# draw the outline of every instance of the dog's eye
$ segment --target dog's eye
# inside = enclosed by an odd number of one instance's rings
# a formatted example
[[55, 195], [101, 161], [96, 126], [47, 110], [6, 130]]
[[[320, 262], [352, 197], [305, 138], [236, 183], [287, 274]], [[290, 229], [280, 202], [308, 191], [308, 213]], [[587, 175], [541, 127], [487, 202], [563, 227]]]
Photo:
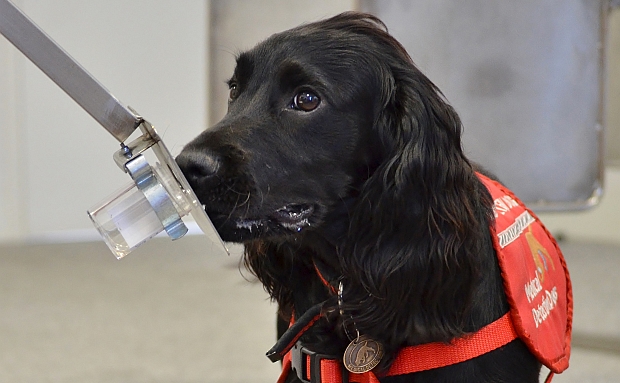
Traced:
[[296, 109], [308, 112], [313, 110], [317, 108], [320, 103], [320, 99], [318, 96], [311, 92], [306, 91], [302, 91], [294, 97], [292, 107]]
[[231, 101], [237, 98], [239, 93], [237, 84], [232, 82], [229, 85], [229, 101]]

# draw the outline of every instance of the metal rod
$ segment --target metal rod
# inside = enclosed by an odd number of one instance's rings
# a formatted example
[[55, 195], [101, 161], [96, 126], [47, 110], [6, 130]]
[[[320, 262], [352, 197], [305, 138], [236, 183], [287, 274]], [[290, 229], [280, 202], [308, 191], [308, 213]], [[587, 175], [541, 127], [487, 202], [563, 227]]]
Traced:
[[0, 0], [0, 33], [4, 36], [61, 88], [120, 142], [126, 140], [139, 125], [141, 120], [117, 99], [100, 83], [9, 0]]

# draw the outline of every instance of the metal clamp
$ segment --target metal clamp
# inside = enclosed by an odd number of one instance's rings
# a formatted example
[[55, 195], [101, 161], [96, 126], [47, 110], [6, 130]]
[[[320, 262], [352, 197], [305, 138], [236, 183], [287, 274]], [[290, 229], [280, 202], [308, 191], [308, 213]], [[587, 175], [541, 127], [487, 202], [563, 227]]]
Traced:
[[188, 230], [178, 213], [166, 190], [157, 178], [151, 167], [144, 156], [141, 154], [136, 156], [125, 164], [125, 168], [132, 178], [138, 188], [145, 196], [163, 225], [166, 232], [172, 240], [180, 238], [187, 233]]

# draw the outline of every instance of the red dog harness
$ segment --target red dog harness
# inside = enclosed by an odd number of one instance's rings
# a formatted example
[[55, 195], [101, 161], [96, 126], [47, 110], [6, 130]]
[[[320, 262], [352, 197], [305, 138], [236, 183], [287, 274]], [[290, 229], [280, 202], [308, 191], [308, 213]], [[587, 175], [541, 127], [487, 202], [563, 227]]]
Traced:
[[[499, 319], [474, 333], [454, 340], [448, 344], [439, 342], [406, 347], [400, 351], [390, 369], [381, 377], [413, 373], [447, 366], [465, 361], [495, 350], [519, 337], [541, 363], [551, 370], [546, 382], [550, 382], [554, 373], [560, 373], [568, 367], [573, 308], [572, 289], [566, 264], [558, 245], [539, 220], [512, 192], [497, 182], [478, 173], [479, 178], [489, 191], [494, 201], [495, 224], [490, 228], [511, 310]], [[273, 351], [268, 354], [273, 361], [283, 356], [283, 370], [278, 383], [283, 383], [292, 369], [303, 382], [322, 383], [378, 383], [379, 379], [372, 370], [361, 374], [345, 371], [340, 359], [310, 351], [297, 342], [301, 335], [321, 317], [320, 308], [318, 304], [303, 316], [294, 326], [300, 327], [277, 356]]]

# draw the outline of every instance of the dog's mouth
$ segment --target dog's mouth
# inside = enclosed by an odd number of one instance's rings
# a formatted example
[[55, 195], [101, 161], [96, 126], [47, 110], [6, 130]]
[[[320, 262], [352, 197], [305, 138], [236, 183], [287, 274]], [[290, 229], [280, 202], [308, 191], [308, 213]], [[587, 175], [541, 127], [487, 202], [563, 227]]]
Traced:
[[286, 205], [263, 217], [234, 218], [229, 215], [220, 214], [207, 211], [217, 228], [221, 222], [221, 228], [233, 226], [237, 229], [245, 230], [251, 234], [256, 235], [266, 234], [267, 232], [282, 233], [282, 228], [287, 232], [301, 232], [303, 228], [311, 226], [311, 218], [315, 211], [314, 204], [300, 203]]
[[279, 224], [288, 229], [300, 231], [302, 227], [309, 226], [310, 224], [308, 219], [314, 212], [314, 206], [309, 204], [291, 204], [277, 210], [272, 216]]

